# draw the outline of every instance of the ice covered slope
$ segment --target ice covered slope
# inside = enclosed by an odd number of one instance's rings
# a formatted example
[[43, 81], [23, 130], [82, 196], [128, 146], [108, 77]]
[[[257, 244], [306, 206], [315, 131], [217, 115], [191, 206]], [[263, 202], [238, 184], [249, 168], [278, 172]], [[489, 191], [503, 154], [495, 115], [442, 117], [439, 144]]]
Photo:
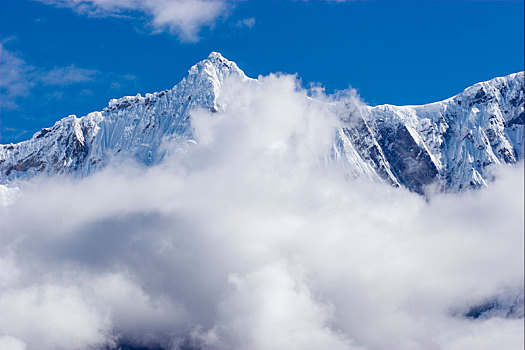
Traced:
[[[437, 183], [443, 190], [458, 190], [464, 188], [484, 186], [490, 180], [487, 169], [489, 165], [512, 164], [523, 158], [524, 118], [524, 74], [521, 72], [474, 85], [456, 96], [445, 101], [419, 106], [358, 106], [347, 101], [341, 101], [330, 106], [346, 125], [337, 131], [332, 159], [344, 168], [349, 175], [383, 179], [395, 185], [405, 186], [422, 194], [426, 185]], [[0, 145], [0, 184], [21, 177], [29, 177], [39, 173], [87, 175], [102, 167], [115, 157], [132, 157], [146, 164], [154, 164], [164, 156], [163, 142], [171, 138], [182, 143], [192, 138], [188, 112], [197, 107], [215, 111], [221, 108], [217, 103], [224, 80], [230, 76], [243, 81], [249, 80], [235, 63], [227, 60], [218, 53], [211, 53], [209, 57], [191, 68], [187, 77], [171, 89], [157, 93], [111, 100], [107, 108], [100, 112], [93, 112], [81, 118], [70, 116], [35, 134], [32, 139], [16, 144]]]
[[0, 145], [0, 184], [16, 178], [32, 176], [38, 173], [71, 173], [86, 175], [103, 166], [114, 157], [131, 156], [146, 164], [153, 164], [162, 158], [163, 152], [161, 146], [162, 142], [170, 138], [185, 140], [191, 137], [191, 131], [189, 127], [189, 111], [197, 107], [215, 111], [219, 108], [216, 102], [222, 83], [226, 77], [236, 77], [242, 80], [248, 79], [235, 63], [225, 59], [218, 53], [212, 52], [208, 58], [191, 67], [186, 78], [171, 89], [151, 94], [131, 96], [111, 100], [103, 111], [91, 113], [81, 118], [70, 116], [58, 121], [53, 127], [44, 129], [37, 133], [29, 140], [16, 144]]
[[[466, 188], [478, 188], [486, 185], [490, 178], [489, 167], [504, 164], [513, 164], [524, 158], [524, 73], [520, 72], [473, 85], [461, 93], [444, 101], [418, 106], [402, 106], [384, 105], [372, 107], [364, 107], [357, 112], [353, 107], [336, 109], [343, 119], [349, 120], [347, 127], [343, 128], [340, 134], [341, 144], [350, 145], [359, 153], [360, 157], [368, 162], [382, 178], [396, 185], [402, 185], [422, 194], [426, 185], [436, 183], [443, 190], [458, 190]], [[344, 158], [348, 155], [343, 151], [339, 156]]]

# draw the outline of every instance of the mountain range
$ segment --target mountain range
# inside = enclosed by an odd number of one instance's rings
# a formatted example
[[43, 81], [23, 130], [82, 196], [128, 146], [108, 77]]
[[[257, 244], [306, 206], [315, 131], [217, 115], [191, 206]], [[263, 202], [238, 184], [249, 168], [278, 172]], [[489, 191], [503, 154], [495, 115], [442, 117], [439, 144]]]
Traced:
[[[425, 105], [403, 106], [386, 105], [370, 106], [355, 103], [344, 98], [327, 103], [327, 107], [342, 121], [335, 134], [330, 160], [343, 166], [349, 176], [385, 180], [395, 186], [403, 186], [421, 195], [429, 185], [436, 185], [443, 191], [455, 191], [486, 186], [491, 179], [491, 167], [516, 163], [524, 157], [524, 73], [520, 72], [476, 84], [446, 100]], [[115, 158], [130, 157], [146, 165], [158, 164], [165, 155], [167, 142], [186, 142], [194, 139], [190, 118], [191, 111], [200, 108], [215, 112], [221, 111], [220, 98], [225, 80], [233, 78], [245, 83], [250, 80], [237, 65], [213, 51], [208, 57], [192, 67], [185, 78], [171, 89], [144, 95], [129, 96], [110, 100], [107, 107], [79, 118], [71, 115], [38, 132], [30, 139], [19, 143], [0, 145], [0, 183], [5, 184], [20, 178], [29, 178], [38, 174], [70, 174], [76, 176], [86, 176], [104, 167]]]

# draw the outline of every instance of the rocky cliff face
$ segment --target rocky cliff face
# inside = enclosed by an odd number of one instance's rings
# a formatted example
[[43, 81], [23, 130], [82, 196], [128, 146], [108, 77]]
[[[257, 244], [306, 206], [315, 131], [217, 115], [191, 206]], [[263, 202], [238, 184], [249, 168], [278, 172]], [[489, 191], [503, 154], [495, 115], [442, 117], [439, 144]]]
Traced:
[[[456, 190], [485, 186], [490, 179], [487, 167], [491, 165], [512, 164], [523, 159], [524, 118], [524, 74], [521, 72], [474, 85], [448, 100], [420, 106], [400, 106], [384, 105], [375, 107], [350, 105], [347, 101], [336, 102], [330, 107], [343, 121], [344, 126], [337, 130], [332, 160], [342, 165], [350, 175], [382, 179], [396, 186], [405, 186], [418, 193], [423, 193], [425, 186], [435, 183], [443, 190]], [[111, 100], [103, 111], [91, 113], [81, 118], [70, 116], [59, 121], [52, 127], [41, 130], [29, 140], [16, 144], [0, 145], [0, 183], [41, 174], [70, 174], [85, 176], [101, 168], [114, 158], [131, 157], [147, 165], [158, 163], [165, 154], [163, 144], [169, 140], [184, 142], [193, 138], [189, 122], [189, 112], [196, 108], [204, 108], [213, 112], [222, 109], [218, 102], [224, 80], [231, 77], [245, 81], [249, 80], [234, 62], [229, 61], [216, 52], [191, 68], [187, 77], [171, 89], [156, 93]]]
[[[396, 185], [402, 185], [422, 194], [426, 185], [437, 183], [442, 190], [460, 190], [466, 188], [478, 188], [486, 185], [490, 178], [487, 168], [492, 165], [513, 164], [523, 159], [524, 147], [524, 73], [520, 72], [471, 86], [461, 93], [444, 101], [418, 106], [400, 106], [384, 105], [373, 107], [364, 107], [360, 113], [350, 112], [356, 119], [338, 135], [344, 145], [352, 145], [362, 159], [372, 166], [380, 177]], [[344, 158], [348, 154], [343, 146], [339, 156]], [[345, 108], [337, 108], [340, 114]]]

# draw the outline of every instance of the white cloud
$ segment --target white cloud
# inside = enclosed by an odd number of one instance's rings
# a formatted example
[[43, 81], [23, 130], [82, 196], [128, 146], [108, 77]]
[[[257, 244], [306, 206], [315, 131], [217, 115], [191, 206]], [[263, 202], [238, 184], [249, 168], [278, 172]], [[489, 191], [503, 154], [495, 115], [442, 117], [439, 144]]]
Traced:
[[[107, 340], [105, 332], [109, 321], [102, 311], [96, 308], [83, 298], [78, 286], [66, 287], [42, 284], [37, 286], [28, 286], [9, 291], [4, 291], [0, 297], [0, 310], [2, 310], [2, 316], [0, 320], [0, 328], [11, 335], [23, 340], [29, 349], [78, 348], [93, 345], [101, 344]], [[55, 329], [60, 331], [50, 332], [50, 329]], [[32, 327], [26, 327], [29, 323]]]
[[[78, 67], [74, 64], [62, 67], [55, 67], [51, 69], [46, 69], [42, 67], [38, 67], [27, 62], [22, 55], [6, 48], [5, 44], [0, 42], [0, 104], [2, 108], [11, 109], [17, 109], [19, 100], [29, 96], [34, 88], [43, 87], [57, 87], [58, 89], [75, 84], [85, 84], [104, 83], [110, 79], [119, 79], [110, 86], [117, 89], [121, 87], [119, 82], [133, 83], [136, 77], [132, 75], [119, 76], [114, 74], [104, 73], [96, 69]], [[48, 91], [44, 96], [55, 99], [61, 99], [64, 95], [64, 91], [59, 90], [57, 91]], [[81, 95], [92, 95], [93, 91], [90, 89], [80, 89]]]
[[253, 17], [249, 18], [246, 18], [238, 21], [236, 24], [239, 27], [243, 27], [252, 28], [255, 26], [256, 22], [255, 18]]
[[[79, 68], [74, 65], [63, 67], [59, 67], [49, 70], [38, 68], [28, 63], [18, 54], [16, 54], [6, 48], [4, 44], [0, 42], [0, 72], [1, 76], [0, 83], [0, 101], [2, 107], [8, 109], [17, 109], [17, 99], [28, 96], [33, 88], [39, 85], [50, 86], [67, 86], [72, 84], [89, 82], [94, 80], [94, 77], [100, 73], [98, 70], [91, 69]], [[55, 94], [62, 95], [59, 90]]]
[[[331, 328], [330, 323], [334, 316], [333, 306], [325, 304], [316, 299], [302, 278], [300, 272], [291, 270], [286, 264], [276, 262], [243, 276], [233, 275], [229, 276], [232, 292], [219, 306], [220, 318], [219, 326], [212, 330], [223, 339], [231, 339], [231, 343], [239, 342], [239, 348], [246, 349], [305, 349], [363, 349], [351, 342], [345, 334]], [[232, 343], [220, 344], [226, 349]]]
[[28, 78], [33, 74], [35, 68], [32, 66], [27, 64], [22, 58], [6, 49], [4, 45], [0, 41], [0, 72], [1, 76], [0, 83], [0, 98], [2, 107], [11, 109], [16, 107], [16, 98], [26, 96], [35, 84], [34, 80]]
[[225, 2], [221, 1], [191, 0], [184, 0], [180, 1], [149, 1], [145, 5], [153, 15], [152, 22], [155, 28], [162, 30], [167, 29], [172, 33], [176, 33], [182, 40], [193, 42], [198, 40], [198, 33], [201, 27], [212, 25], [218, 17], [226, 13], [227, 7]]
[[0, 336], [0, 348], [7, 350], [26, 350], [26, 344], [20, 340], [16, 338], [9, 336]]
[[[161, 165], [145, 169], [120, 163], [85, 179], [39, 178], [19, 183], [20, 190], [0, 212], [2, 241], [0, 274], [11, 277], [0, 280], [0, 315], [13, 315], [0, 326], [3, 333], [26, 344], [29, 350], [94, 345], [104, 340], [110, 343], [118, 336], [144, 342], [155, 340], [167, 346], [180, 344], [229, 349], [454, 349], [501, 344], [511, 346], [523, 345], [523, 319], [470, 320], [454, 314], [468, 306], [523, 287], [523, 164], [502, 169], [496, 182], [484, 190], [459, 194], [436, 195], [428, 201], [412, 193], [380, 183], [347, 179], [342, 172], [323, 161], [327, 156], [338, 120], [321, 104], [310, 98], [291, 76], [269, 76], [241, 86], [234, 81], [225, 83], [220, 103], [226, 110], [216, 113], [197, 111], [190, 118], [199, 143], [174, 151]], [[79, 315], [64, 325], [67, 312], [72, 307]], [[34, 346], [43, 333], [44, 341]], [[49, 316], [47, 323], [36, 321]]]
[[99, 73], [99, 71], [92, 69], [79, 68], [74, 65], [63, 67], [58, 67], [48, 71], [43, 74], [39, 77], [40, 81], [45, 85], [67, 86], [75, 83], [79, 83], [86, 82], [94, 80], [95, 76]]
[[222, 16], [227, 16], [231, 6], [227, 1], [217, 0], [125, 0], [118, 1], [110, 0], [75, 0], [71, 1], [59, 0], [43, 0], [43, 2], [52, 4], [63, 7], [68, 7], [80, 14], [90, 16], [99, 16], [136, 17], [139, 12], [145, 14], [155, 31], [167, 31], [178, 36], [182, 41], [193, 42], [200, 40], [198, 35], [202, 27], [212, 27], [218, 18]]

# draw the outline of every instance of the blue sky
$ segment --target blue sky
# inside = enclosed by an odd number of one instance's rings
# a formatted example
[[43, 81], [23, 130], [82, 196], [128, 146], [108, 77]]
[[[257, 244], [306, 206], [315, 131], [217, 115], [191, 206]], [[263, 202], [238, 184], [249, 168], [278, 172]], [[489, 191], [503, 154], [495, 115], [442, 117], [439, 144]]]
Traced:
[[272, 72], [297, 73], [304, 85], [319, 83], [329, 92], [354, 87], [367, 104], [421, 104], [448, 98], [474, 83], [523, 70], [524, 52], [524, 6], [522, 1], [253, 1], [231, 2], [196, 0], [180, 0], [176, 3], [148, 0], [123, 0], [111, 3], [106, 0], [76, 1], [44, 1], [0, 0], [1, 69], [0, 74], [0, 143], [18, 142], [31, 137], [33, 133], [70, 114], [80, 116], [105, 107], [110, 98], [169, 89], [184, 77], [190, 66], [215, 51], [236, 62], [247, 75], [254, 77]]

